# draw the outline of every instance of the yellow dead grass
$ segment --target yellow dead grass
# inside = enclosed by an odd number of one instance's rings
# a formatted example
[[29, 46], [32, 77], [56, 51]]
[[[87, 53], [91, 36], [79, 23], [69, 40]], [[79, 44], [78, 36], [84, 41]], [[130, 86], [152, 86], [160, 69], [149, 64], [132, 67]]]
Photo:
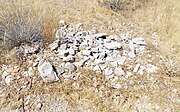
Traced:
[[[149, 3], [146, 7], [141, 8], [132, 13], [132, 12], [127, 13], [129, 18], [124, 17], [119, 13], [114, 12], [104, 7], [100, 7], [95, 0], [52, 0], [48, 1], [44, 0], [27, 0], [28, 4], [33, 4], [34, 8], [42, 7], [45, 12], [45, 17], [47, 21], [45, 24], [45, 34], [50, 40], [54, 37], [52, 31], [58, 27], [58, 20], [63, 19], [68, 23], [75, 23], [80, 22], [84, 23], [86, 29], [94, 27], [98, 28], [100, 32], [115, 33], [120, 33], [125, 32], [128, 30], [121, 25], [122, 22], [127, 22], [131, 20], [153, 31], [157, 31], [161, 35], [162, 35], [161, 39], [160, 44], [162, 52], [168, 55], [170, 54], [174, 56], [180, 56], [179, 43], [180, 45], [180, 33], [178, 29], [180, 25], [179, 21], [180, 9], [179, 1], [177, 0], [173, 2], [161, 0], [154, 1]], [[83, 70], [78, 71], [84, 75], [75, 82], [80, 84], [80, 88], [78, 90], [72, 86], [73, 80], [68, 82], [64, 81], [59, 83], [40, 85], [39, 87], [32, 88], [32, 93], [35, 94], [36, 92], [40, 94], [49, 94], [56, 95], [56, 97], [60, 97], [64, 96], [66, 100], [68, 100], [73, 108], [76, 110], [80, 110], [81, 107], [86, 110], [100, 112], [117, 111], [121, 111], [123, 112], [137, 110], [133, 108], [136, 101], [141, 102], [142, 106], [148, 108], [150, 104], [152, 108], [156, 107], [157, 105], [161, 105], [160, 109], [149, 110], [152, 111], [165, 111], [167, 107], [174, 108], [174, 112], [178, 112], [180, 105], [176, 99], [179, 98], [178, 93], [174, 90], [179, 90], [180, 83], [177, 77], [175, 80], [165, 76], [164, 72], [158, 74], [156, 78], [157, 82], [152, 82], [142, 76], [135, 79], [135, 84], [130, 86], [129, 88], [124, 88], [117, 90], [112, 89], [110, 86], [105, 84], [105, 80], [102, 74], [97, 74], [91, 71], [82, 69]], [[98, 79], [98, 86], [105, 86], [96, 94], [96, 88], [93, 87], [94, 83], [90, 78], [92, 76]], [[169, 49], [174, 48], [176, 52], [169, 51], [171, 52], [165, 52], [163, 45]], [[122, 29], [122, 30], [111, 32], [109, 31], [113, 28], [118, 29]], [[125, 85], [131, 82], [122, 82], [122, 86], [127, 86]], [[174, 97], [173, 102], [166, 97]], [[139, 84], [140, 80], [144, 80], [143, 84]], [[118, 97], [119, 101], [114, 101], [115, 97]], [[169, 5], [176, 8], [170, 9], [169, 10]], [[49, 88], [50, 91], [47, 91], [43, 88]], [[31, 94], [28, 90], [27, 94]], [[50, 95], [47, 99], [52, 97]], [[148, 96], [151, 99], [147, 99]]]

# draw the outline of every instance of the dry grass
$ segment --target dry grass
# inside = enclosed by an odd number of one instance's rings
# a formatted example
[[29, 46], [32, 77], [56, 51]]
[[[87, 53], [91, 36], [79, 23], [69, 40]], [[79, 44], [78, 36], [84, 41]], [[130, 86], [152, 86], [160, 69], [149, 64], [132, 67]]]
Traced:
[[[179, 97], [179, 93], [175, 91], [179, 89], [179, 75], [178, 70], [179, 64], [176, 58], [180, 56], [179, 44], [180, 42], [179, 38], [180, 34], [179, 30], [179, 12], [180, 8], [179, 1], [177, 0], [172, 1], [168, 0], [153, 0], [149, 2], [143, 7], [137, 8], [136, 10], [115, 12], [104, 7], [99, 6], [96, 0], [52, 0], [48, 1], [44, 0], [26, 0], [27, 4], [31, 4], [33, 8], [38, 15], [42, 8], [44, 13], [43, 18], [43, 35], [47, 42], [52, 41], [54, 34], [54, 29], [58, 29], [58, 20], [63, 19], [69, 23], [75, 23], [82, 22], [86, 29], [94, 27], [98, 28], [100, 32], [115, 33], [120, 33], [129, 31], [128, 21], [132, 21], [138, 24], [132, 29], [138, 32], [136, 35], [143, 33], [145, 37], [150, 38], [153, 31], [159, 32], [158, 33], [163, 36], [160, 39], [160, 52], [165, 56], [175, 59], [175, 64], [171, 65], [165, 65], [165, 68], [159, 73], [157, 75], [154, 81], [150, 81], [147, 77], [135, 77], [134, 79], [125, 82], [120, 82], [123, 88], [118, 90], [111, 88], [111, 83], [105, 80], [103, 74], [97, 74], [91, 71], [87, 70], [80, 70], [78, 71], [84, 75], [75, 82], [80, 84], [80, 88], [78, 90], [71, 85], [76, 81], [62, 81], [61, 83], [45, 84], [40, 84], [38, 83], [36, 87], [24, 94], [33, 94], [49, 95], [47, 99], [59, 97], [63, 97], [70, 102], [72, 108], [81, 111], [82, 108], [87, 110], [94, 111], [101, 111], [105, 112], [112, 111], [131, 111], [136, 109], [134, 103], [141, 102], [138, 107], [144, 106], [146, 110], [151, 109], [148, 111], [168, 111], [167, 108], [174, 108], [175, 112], [179, 112], [179, 104], [177, 100]], [[0, 59], [3, 64], [6, 56], [8, 56], [3, 53]], [[97, 86], [92, 86], [96, 83], [91, 79], [93, 77], [97, 79]], [[168, 77], [175, 73], [178, 78], [174, 77]], [[156, 105], [160, 105], [160, 109], [155, 109]], [[114, 101], [115, 97], [118, 97], [118, 101]], [[135, 82], [132, 86], [131, 82], [132, 80]], [[98, 86], [99, 90], [98, 94], [96, 90]], [[139, 23], [143, 28], [139, 28]], [[48, 91], [44, 88], [49, 88], [49, 91]], [[129, 88], [125, 87], [129, 84]], [[169, 97], [174, 97], [170, 100]], [[124, 22], [127, 24], [123, 26]], [[102, 85], [104, 88], [100, 89]], [[174, 68], [177, 68], [175, 71]], [[148, 104], [151, 103], [151, 106]], [[19, 93], [15, 93], [16, 95]]]
[[0, 1], [0, 4], [4, 4], [0, 6], [1, 11], [0, 16], [1, 21], [0, 22], [1, 23], [0, 26], [1, 33], [0, 34], [2, 37], [1, 37], [6, 44], [6, 46], [8, 46], [11, 48], [18, 46], [19, 46], [23, 43], [31, 43], [35, 41], [43, 39], [42, 38], [42, 32], [43, 28], [42, 23], [42, 16], [41, 11], [37, 12], [31, 5], [23, 1], [19, 1], [9, 1], [3, 2], [5, 1]]
[[163, 51], [165, 55], [169, 55], [178, 57], [179, 59], [180, 55], [179, 49], [180, 43], [180, 37], [179, 39], [180, 34], [179, 30], [180, 24], [179, 25], [180, 16], [179, 18], [180, 10], [180, 2], [177, 0], [172, 1], [170, 0], [154, 0], [150, 2], [149, 2], [147, 6], [137, 10], [131, 17], [137, 21], [140, 24], [146, 27], [147, 27], [153, 31], [157, 32], [161, 35], [160, 40], [160, 45], [161, 51]]
[[[96, 73], [90, 70], [86, 69], [79, 69], [77, 74], [82, 74], [75, 80], [72, 79], [68, 80], [61, 79], [61, 82], [55, 83], [41, 83], [41, 81], [36, 81], [31, 89], [18, 91], [13, 87], [9, 87], [8, 92], [7, 90], [5, 95], [5, 93], [1, 93], [0, 99], [0, 103], [4, 105], [1, 106], [8, 106], [11, 110], [21, 107], [21, 102], [20, 98], [22, 95], [26, 98], [27, 96], [31, 96], [31, 103], [25, 106], [25, 110], [31, 110], [37, 105], [33, 102], [39, 97], [44, 104], [50, 104], [46, 107], [43, 107], [44, 111], [50, 111], [49, 108], [59, 108], [55, 106], [54, 102], [59, 103], [63, 100], [67, 101], [69, 110], [75, 112], [87, 110], [91, 112], [115, 112], [113, 111], [132, 112], [133, 110], [148, 111], [155, 112], [160, 111], [165, 112], [163, 111], [168, 111], [172, 109], [174, 112], [178, 112], [179, 108], [178, 97], [178, 90], [179, 82], [170, 79], [166, 79], [158, 75], [154, 77], [152, 82], [148, 77], [144, 76], [134, 76], [128, 80], [120, 81], [122, 88], [118, 89], [112, 88], [111, 83], [104, 78], [106, 77], [102, 74]], [[80, 86], [75, 86], [72, 84], [77, 84]], [[8, 99], [5, 103], [3, 99]], [[39, 78], [36, 80], [41, 80], [40, 76]], [[29, 78], [25, 80], [30, 80]]]

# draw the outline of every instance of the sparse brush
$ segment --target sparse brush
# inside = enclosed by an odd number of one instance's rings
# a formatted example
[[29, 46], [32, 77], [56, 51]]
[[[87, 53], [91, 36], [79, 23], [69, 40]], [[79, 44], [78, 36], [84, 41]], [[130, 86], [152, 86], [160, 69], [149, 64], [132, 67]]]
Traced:
[[43, 18], [42, 20], [43, 15], [42, 11], [36, 12], [32, 7], [32, 5], [25, 2], [24, 1], [24, 0], [17, 0], [8, 1], [0, 0], [0, 10], [1, 8], [0, 15], [0, 37], [6, 44], [7, 45], [12, 48], [12, 47], [19, 46], [23, 43], [31, 43], [33, 42], [42, 40], [43, 34]]
[[113, 11], [128, 10], [129, 11], [134, 10], [138, 7], [139, 7], [148, 1], [149, 0], [99, 0], [98, 2], [103, 5], [109, 8], [110, 9], [115, 10]]

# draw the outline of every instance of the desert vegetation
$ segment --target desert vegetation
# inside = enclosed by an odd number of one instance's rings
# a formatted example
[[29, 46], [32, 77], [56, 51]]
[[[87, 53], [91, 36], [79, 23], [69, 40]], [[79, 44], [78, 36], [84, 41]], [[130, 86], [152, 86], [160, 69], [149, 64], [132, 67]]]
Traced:
[[[92, 0], [10, 0], [0, 0], [0, 70], [0, 111], [5, 111], [20, 109], [23, 111], [37, 111], [38, 109], [44, 111], [82, 111], [86, 110], [94, 112], [95, 111], [104, 111], [102, 112], [117, 111], [123, 112], [130, 111], [165, 111], [170, 112], [168, 111], [178, 112], [180, 107], [180, 98], [179, 94], [180, 78], [180, 30], [179, 32], [180, 25], [179, 21], [180, 17], [180, 0]], [[66, 29], [64, 30], [68, 32], [68, 27], [75, 24], [78, 25], [78, 23], [83, 23], [83, 30], [89, 31], [89, 29], [98, 30], [98, 32], [104, 32], [110, 35], [114, 35], [131, 34], [131, 36], [136, 38], [143, 37], [148, 45], [146, 47], [147, 53], [138, 59], [143, 61], [142, 62], [154, 64], [159, 67], [160, 70], [150, 75], [138, 75], [136, 74], [128, 80], [118, 81], [122, 88], [116, 89], [112, 87], [111, 80], [107, 80], [103, 73], [98, 73], [89, 68], [78, 68], [74, 73], [75, 74], [84, 74], [76, 80], [72, 79], [66, 79], [60, 76], [60, 82], [43, 82], [38, 72], [37, 68], [33, 69], [33, 76], [24, 77], [22, 72], [30, 69], [31, 68], [30, 61], [34, 62], [36, 57], [42, 57], [35, 51], [26, 55], [21, 50], [24, 45], [34, 46], [38, 45], [38, 49], [43, 49], [42, 53], [44, 60], [54, 63], [51, 57], [56, 57], [57, 52], [49, 50], [49, 44], [53, 43], [58, 38], [56, 33], [64, 24], [68, 24]], [[15, 79], [14, 84], [19, 87], [22, 86], [22, 88], [18, 89], [11, 85], [4, 84], [3, 76], [4, 71], [12, 71], [18, 68], [17, 72], [9, 72], [8, 75], [12, 75], [19, 78]], [[123, 70], [133, 70], [130, 66], [126, 65], [122, 65]], [[27, 97], [31, 97], [30, 102], [34, 102], [26, 105], [25, 101]], [[75, 34], [82, 31], [75, 28]], [[13, 70], [9, 70], [12, 66], [16, 66]], [[152, 41], [156, 37], [156, 42]], [[68, 74], [73, 74], [72, 72], [68, 72]], [[157, 46], [153, 44], [157, 42]], [[37, 100], [38, 98], [42, 101]]]

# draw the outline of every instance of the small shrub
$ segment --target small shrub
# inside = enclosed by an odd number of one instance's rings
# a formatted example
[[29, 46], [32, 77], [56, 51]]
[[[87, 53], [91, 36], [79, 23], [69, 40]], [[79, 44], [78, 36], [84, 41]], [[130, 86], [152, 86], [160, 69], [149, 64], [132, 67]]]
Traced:
[[22, 0], [16, 0], [18, 1], [13, 0], [9, 1], [10, 0], [4, 1], [5, 0], [0, 0], [0, 37], [6, 44], [7, 45], [11, 48], [16, 47], [14, 46], [19, 46], [23, 43], [31, 43], [33, 42], [42, 40], [43, 34], [43, 18], [42, 20], [43, 15], [42, 11], [36, 12], [38, 11], [35, 11], [31, 4], [26, 3]]
[[126, 10], [130, 11], [128, 10], [135, 10], [136, 8], [141, 6], [149, 0], [101, 0], [97, 1], [100, 2], [98, 3], [109, 8], [110, 9], [114, 10], [115, 11]]

